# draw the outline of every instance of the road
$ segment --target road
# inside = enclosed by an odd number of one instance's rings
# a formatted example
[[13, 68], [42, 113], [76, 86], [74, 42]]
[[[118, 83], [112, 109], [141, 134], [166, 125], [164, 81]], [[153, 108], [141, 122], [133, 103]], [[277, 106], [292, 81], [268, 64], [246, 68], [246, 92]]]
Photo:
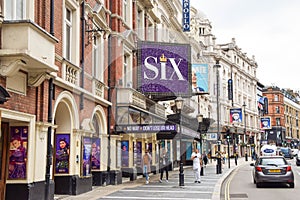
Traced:
[[250, 161], [233, 171], [231, 175], [227, 177], [227, 178], [222, 185], [222, 192], [221, 199], [226, 200], [237, 200], [235, 199], [242, 200], [244, 199], [255, 200], [261, 199], [266, 200], [294, 200], [300, 198], [300, 167], [295, 166], [295, 160], [287, 160], [291, 163], [295, 178], [295, 188], [291, 188], [286, 184], [275, 184], [277, 185], [271, 184], [265, 185], [261, 188], [256, 188], [256, 186], [253, 182], [252, 173], [252, 168], [254, 168], [250, 166]]

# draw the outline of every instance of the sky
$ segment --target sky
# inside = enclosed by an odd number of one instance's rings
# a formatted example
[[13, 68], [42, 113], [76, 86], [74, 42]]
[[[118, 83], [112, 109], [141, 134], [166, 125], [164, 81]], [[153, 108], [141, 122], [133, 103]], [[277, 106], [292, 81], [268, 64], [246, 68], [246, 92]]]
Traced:
[[253, 54], [258, 65], [257, 72], [257, 78], [264, 86], [277, 86], [280, 88], [289, 88], [295, 91], [300, 91], [300, 17], [300, 0], [190, 0], [191, 6], [196, 8], [202, 12], [211, 23], [212, 27], [212, 32], [217, 38], [216, 43], [219, 44], [229, 43], [234, 37], [238, 47], [251, 58]]

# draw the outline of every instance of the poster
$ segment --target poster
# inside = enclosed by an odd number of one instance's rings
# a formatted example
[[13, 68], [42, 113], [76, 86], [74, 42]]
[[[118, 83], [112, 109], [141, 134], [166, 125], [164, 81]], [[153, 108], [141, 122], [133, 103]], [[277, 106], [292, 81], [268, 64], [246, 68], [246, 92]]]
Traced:
[[137, 166], [142, 166], [142, 142], [134, 142], [134, 164]]
[[87, 176], [90, 175], [91, 169], [91, 160], [92, 144], [92, 139], [88, 137], [83, 137], [83, 161], [82, 166], [83, 172], [83, 176]]
[[58, 173], [69, 173], [69, 162], [70, 144], [70, 134], [56, 134], [56, 146], [55, 151], [56, 149], [55, 162], [55, 172]]
[[242, 109], [240, 108], [234, 108], [230, 109], [230, 123], [241, 123], [243, 119], [242, 118]]
[[121, 159], [122, 167], [128, 167], [129, 165], [129, 141], [127, 140], [125, 141], [121, 141]]
[[27, 175], [26, 173], [27, 163], [27, 153], [28, 133], [28, 127], [26, 126], [13, 126], [15, 127], [11, 127], [10, 133], [10, 137], [9, 158], [8, 179], [26, 179]]
[[92, 164], [92, 169], [95, 170], [100, 170], [101, 162], [99, 161], [101, 161], [100, 157], [101, 153], [101, 145], [100, 147], [101, 142], [100, 138], [92, 138], [92, 158], [91, 156]]

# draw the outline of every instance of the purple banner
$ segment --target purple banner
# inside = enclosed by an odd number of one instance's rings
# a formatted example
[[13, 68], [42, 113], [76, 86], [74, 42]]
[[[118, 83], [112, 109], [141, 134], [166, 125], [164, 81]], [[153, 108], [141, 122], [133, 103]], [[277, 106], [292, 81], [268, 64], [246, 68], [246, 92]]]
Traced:
[[139, 69], [138, 76], [138, 86], [141, 92], [151, 94], [165, 96], [190, 96], [191, 92], [191, 65], [190, 63], [191, 57], [190, 53], [191, 49], [190, 45], [186, 44], [163, 43], [147, 42], [138, 42], [138, 71]]
[[121, 159], [122, 167], [128, 167], [129, 165], [129, 141], [127, 140], [125, 141], [121, 141], [121, 150], [122, 148], [121, 155]]
[[10, 136], [9, 157], [8, 178], [9, 179], [26, 179], [27, 175], [26, 169], [27, 169], [26, 165], [27, 157], [27, 153], [28, 133], [28, 127], [26, 126], [13, 126], [12, 128], [11, 126]]
[[100, 145], [100, 138], [92, 138], [92, 169], [95, 170], [95, 169], [100, 170], [100, 155], [101, 153], [100, 148], [101, 150]]
[[58, 173], [69, 173], [69, 162], [70, 144], [70, 134], [56, 134], [56, 148], [55, 167], [55, 172]]

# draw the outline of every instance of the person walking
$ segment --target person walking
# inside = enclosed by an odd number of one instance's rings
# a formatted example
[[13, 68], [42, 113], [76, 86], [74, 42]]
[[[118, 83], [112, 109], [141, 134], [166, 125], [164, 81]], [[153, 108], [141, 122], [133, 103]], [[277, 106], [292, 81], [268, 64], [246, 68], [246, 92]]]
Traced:
[[143, 164], [142, 162], [143, 166], [143, 172], [145, 176], [146, 180], [146, 184], [150, 183], [149, 182], [149, 174], [151, 171], [150, 162], [151, 164], [152, 157], [149, 152], [150, 151], [146, 150], [144, 155], [143, 156], [143, 160], [142, 158]]
[[195, 183], [201, 183], [200, 172], [201, 168], [201, 164], [200, 162], [202, 161], [201, 156], [198, 149], [196, 148], [195, 147], [193, 154], [192, 152], [191, 158], [193, 161], [193, 170], [195, 179]]
[[205, 168], [208, 162], [208, 157], [205, 151], [204, 150], [203, 156], [203, 160]]
[[168, 171], [169, 163], [169, 159], [166, 149], [163, 149], [162, 153], [160, 157], [160, 166], [161, 170], [159, 183], [160, 182], [161, 184], [162, 180], [164, 171], [166, 172], [166, 182], [168, 182]]

